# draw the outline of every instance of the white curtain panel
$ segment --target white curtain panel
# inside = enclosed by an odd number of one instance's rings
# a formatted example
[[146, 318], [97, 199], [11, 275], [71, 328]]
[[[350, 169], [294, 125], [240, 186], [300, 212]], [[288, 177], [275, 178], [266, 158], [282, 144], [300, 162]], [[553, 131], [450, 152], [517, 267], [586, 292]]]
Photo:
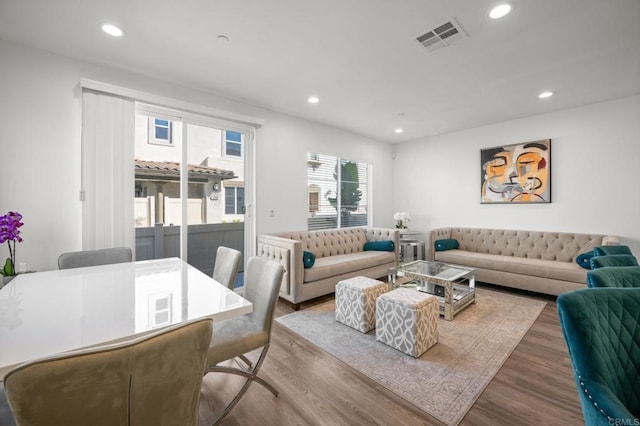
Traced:
[[83, 196], [82, 221], [82, 244], [83, 250], [123, 246], [135, 249], [134, 210], [134, 138], [135, 108], [133, 99], [83, 88], [82, 97], [82, 190]]

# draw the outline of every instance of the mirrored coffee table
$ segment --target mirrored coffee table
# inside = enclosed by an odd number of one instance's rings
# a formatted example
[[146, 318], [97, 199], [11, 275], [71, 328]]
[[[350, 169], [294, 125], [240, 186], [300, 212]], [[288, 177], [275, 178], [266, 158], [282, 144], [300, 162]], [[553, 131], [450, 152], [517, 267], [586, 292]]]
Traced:
[[389, 270], [388, 280], [392, 288], [403, 287], [415, 287], [420, 291], [432, 294], [438, 297], [439, 301], [440, 314], [444, 316], [444, 320], [453, 320], [454, 316], [471, 304], [475, 302], [475, 269], [462, 266], [430, 261], [415, 261], [409, 263], [401, 264]]

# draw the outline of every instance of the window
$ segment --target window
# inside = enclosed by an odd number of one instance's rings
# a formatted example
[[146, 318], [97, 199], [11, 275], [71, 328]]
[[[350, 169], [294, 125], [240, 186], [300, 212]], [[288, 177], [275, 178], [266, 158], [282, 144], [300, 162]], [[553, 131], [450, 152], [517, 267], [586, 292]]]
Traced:
[[242, 134], [238, 132], [230, 131], [225, 131], [225, 155], [229, 156], [242, 158]]
[[225, 187], [225, 214], [244, 214], [244, 187]]
[[165, 145], [172, 145], [172, 122], [168, 120], [153, 117], [149, 117], [149, 124], [148, 143], [152, 144]]
[[368, 225], [369, 165], [359, 162], [321, 154], [307, 153], [307, 173], [308, 181], [307, 185], [308, 203], [308, 230], [343, 228]]

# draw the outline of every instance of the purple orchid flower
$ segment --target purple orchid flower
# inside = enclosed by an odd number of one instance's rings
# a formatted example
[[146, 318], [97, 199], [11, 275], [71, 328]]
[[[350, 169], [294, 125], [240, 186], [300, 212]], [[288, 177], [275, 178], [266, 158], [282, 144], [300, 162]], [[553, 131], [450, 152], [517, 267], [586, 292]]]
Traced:
[[25, 224], [21, 221], [23, 217], [20, 213], [11, 211], [6, 214], [7, 215], [0, 216], [0, 244], [7, 242], [10, 256], [5, 263], [4, 268], [0, 270], [0, 274], [10, 276], [15, 274], [15, 258], [16, 250], [15, 243], [24, 241], [20, 235], [20, 228]]

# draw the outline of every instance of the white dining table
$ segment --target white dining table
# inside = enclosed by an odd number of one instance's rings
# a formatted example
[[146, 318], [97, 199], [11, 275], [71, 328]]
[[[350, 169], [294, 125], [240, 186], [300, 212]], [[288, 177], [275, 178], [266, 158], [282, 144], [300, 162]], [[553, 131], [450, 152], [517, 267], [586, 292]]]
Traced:
[[72, 269], [20, 274], [0, 290], [0, 382], [9, 370], [24, 362], [71, 350], [130, 339], [175, 324], [207, 316], [216, 321], [253, 312], [253, 304], [177, 257]]

